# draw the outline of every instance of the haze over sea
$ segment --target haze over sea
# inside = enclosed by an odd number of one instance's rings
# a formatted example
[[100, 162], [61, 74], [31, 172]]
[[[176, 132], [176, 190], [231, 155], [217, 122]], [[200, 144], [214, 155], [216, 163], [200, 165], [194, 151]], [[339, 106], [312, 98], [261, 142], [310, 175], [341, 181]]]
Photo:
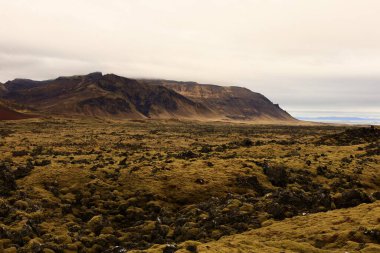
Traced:
[[354, 111], [356, 112], [348, 111], [307, 111], [295, 110], [293, 111], [289, 111], [291, 115], [298, 119], [303, 120], [316, 122], [333, 123], [346, 124], [369, 125], [380, 125], [380, 110], [377, 112], [372, 112]]

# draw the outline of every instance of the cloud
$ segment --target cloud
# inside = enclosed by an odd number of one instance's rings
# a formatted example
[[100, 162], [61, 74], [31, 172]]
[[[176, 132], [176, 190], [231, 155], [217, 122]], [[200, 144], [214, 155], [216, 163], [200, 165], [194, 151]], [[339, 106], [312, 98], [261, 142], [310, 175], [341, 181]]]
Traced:
[[328, 107], [343, 108], [368, 107], [380, 109], [375, 94], [379, 94], [380, 44], [380, 31], [377, 26], [380, 22], [380, 3], [376, 0], [324, 0], [316, 1], [294, 0], [285, 1], [279, 0], [189, 0], [185, 1], [167, 0], [109, 0], [74, 0], [60, 1], [56, 0], [14, 1], [0, 0], [1, 29], [0, 46], [0, 80], [4, 81], [18, 77], [24, 77], [38, 79], [53, 78], [59, 75], [79, 74], [95, 71], [110, 72], [131, 77], [159, 78], [194, 81], [224, 85], [240, 85], [262, 93], [288, 108], [323, 108]]

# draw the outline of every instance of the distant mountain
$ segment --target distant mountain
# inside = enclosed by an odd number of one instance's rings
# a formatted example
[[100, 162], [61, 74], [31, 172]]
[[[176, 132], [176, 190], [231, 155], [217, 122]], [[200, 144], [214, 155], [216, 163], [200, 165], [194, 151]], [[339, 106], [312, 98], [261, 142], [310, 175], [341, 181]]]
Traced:
[[36, 81], [25, 79], [15, 79], [0, 86], [0, 98], [10, 102], [15, 103], [37, 110], [40, 114], [72, 116], [79, 115], [105, 118], [138, 119], [150, 118], [155, 119], [188, 119], [211, 120], [279, 120], [283, 121], [294, 120], [290, 115], [262, 95], [241, 87], [225, 87], [213, 85], [203, 85], [195, 83], [184, 83], [172, 81], [152, 80], [135, 80], [111, 74], [103, 75], [100, 71], [86, 75], [81, 75], [66, 77], [60, 77], [56, 79], [43, 81]]
[[257, 119], [264, 120], [293, 120], [292, 116], [261, 94], [252, 91], [246, 88], [231, 86], [233, 87], [228, 87], [206, 84], [201, 84], [193, 82], [183, 82], [163, 80], [140, 80], [140, 82], [146, 84], [161, 85], [171, 89], [194, 101], [204, 105], [220, 117], [238, 120], [253, 120]]
[[191, 118], [199, 116], [206, 116], [211, 114], [206, 107], [190, 100], [183, 96], [169, 89], [162, 86], [145, 85], [140, 83], [135, 80], [122, 77], [111, 74], [103, 75], [100, 73], [93, 73], [82, 76], [60, 77], [54, 80], [38, 81], [18, 79], [5, 83], [8, 92], [3, 98], [18, 103], [31, 106], [40, 111], [45, 113], [63, 115], [82, 115], [102, 117], [125, 118], [137, 119], [142, 118]]

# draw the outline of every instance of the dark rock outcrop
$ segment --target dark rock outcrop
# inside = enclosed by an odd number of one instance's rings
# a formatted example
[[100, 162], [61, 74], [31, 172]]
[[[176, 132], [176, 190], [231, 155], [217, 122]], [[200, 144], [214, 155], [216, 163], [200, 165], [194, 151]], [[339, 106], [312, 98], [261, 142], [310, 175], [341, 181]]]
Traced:
[[317, 144], [342, 146], [355, 145], [366, 143], [380, 141], [380, 129], [373, 126], [371, 127], [367, 127], [353, 128], [347, 129], [340, 133], [329, 135], [323, 136], [317, 143]]
[[0, 164], [0, 196], [5, 196], [9, 195], [12, 191], [16, 190], [17, 185], [16, 184], [15, 179], [13, 174], [8, 166], [4, 164]]

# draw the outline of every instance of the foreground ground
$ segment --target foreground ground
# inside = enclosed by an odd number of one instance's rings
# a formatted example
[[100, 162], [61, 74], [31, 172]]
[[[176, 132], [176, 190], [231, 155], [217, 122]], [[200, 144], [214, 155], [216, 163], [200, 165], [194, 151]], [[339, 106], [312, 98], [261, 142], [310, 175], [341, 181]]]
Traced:
[[306, 252], [345, 252], [379, 252], [380, 234], [379, 200], [380, 196], [380, 161], [379, 130], [374, 128], [350, 128], [327, 126], [257, 126], [233, 124], [149, 121], [109, 122], [91, 120], [31, 119], [31, 120], [0, 122], [0, 251], [9, 252], [124, 252], [132, 250], [139, 252]]

